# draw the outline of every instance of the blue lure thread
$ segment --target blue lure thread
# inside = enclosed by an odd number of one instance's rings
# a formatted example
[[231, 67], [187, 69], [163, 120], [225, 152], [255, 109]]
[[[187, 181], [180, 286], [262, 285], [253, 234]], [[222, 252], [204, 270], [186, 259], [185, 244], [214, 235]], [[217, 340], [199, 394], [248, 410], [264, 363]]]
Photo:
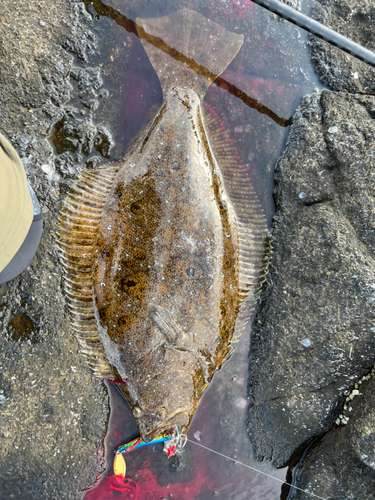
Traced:
[[187, 442], [187, 438], [185, 434], [181, 434], [177, 428], [168, 432], [164, 432], [158, 435], [155, 439], [150, 442], [145, 442], [140, 436], [125, 444], [121, 446], [117, 449], [115, 453], [118, 454], [129, 452], [134, 449], [149, 445], [152, 445], [164, 442], [164, 452], [168, 455], [168, 459], [169, 458], [174, 455], [181, 453]]
[[141, 437], [136, 438], [129, 442], [125, 444], [120, 446], [116, 451], [117, 454], [122, 453], [129, 452], [134, 449], [142, 447], [149, 445], [152, 445], [168, 441], [172, 438], [172, 435], [167, 433], [163, 433], [159, 435], [155, 438], [155, 439], [149, 442], [145, 442]]

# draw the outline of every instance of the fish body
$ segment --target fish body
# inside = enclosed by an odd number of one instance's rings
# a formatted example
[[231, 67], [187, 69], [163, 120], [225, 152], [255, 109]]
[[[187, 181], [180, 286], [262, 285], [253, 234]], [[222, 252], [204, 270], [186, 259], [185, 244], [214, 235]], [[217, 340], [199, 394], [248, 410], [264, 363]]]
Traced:
[[[162, 85], [164, 101], [152, 122], [141, 132], [136, 142], [119, 165], [82, 173], [66, 200], [59, 226], [61, 255], [66, 269], [66, 287], [76, 333], [90, 364], [99, 376], [119, 378], [128, 382], [120, 387], [133, 411], [143, 440], [148, 442], [167, 429], [187, 429], [204, 389], [230, 352], [230, 343], [235, 329], [240, 331], [254, 303], [254, 290], [259, 278], [266, 227], [264, 217], [255, 195], [239, 171], [230, 148], [202, 106], [201, 100], [211, 82], [231, 61], [242, 44], [242, 38], [226, 31], [194, 12], [183, 10], [161, 19], [137, 20], [141, 38]], [[196, 30], [195, 40], [193, 44], [186, 33]]]
[[136, 406], [136, 413], [142, 435], [159, 430], [158, 422], [165, 426], [167, 417], [176, 426], [186, 426], [205, 386], [228, 352], [230, 335], [234, 330], [238, 283], [238, 251], [234, 209], [225, 191], [220, 169], [210, 151], [200, 108], [200, 99], [195, 91], [177, 87], [170, 92], [156, 117], [147, 141], [124, 163], [115, 179], [103, 210], [95, 248], [97, 255], [94, 271], [94, 294], [100, 322], [106, 326], [112, 349], [126, 353], [125, 364], [117, 353], [113, 361], [121, 378], [129, 380], [127, 388]]

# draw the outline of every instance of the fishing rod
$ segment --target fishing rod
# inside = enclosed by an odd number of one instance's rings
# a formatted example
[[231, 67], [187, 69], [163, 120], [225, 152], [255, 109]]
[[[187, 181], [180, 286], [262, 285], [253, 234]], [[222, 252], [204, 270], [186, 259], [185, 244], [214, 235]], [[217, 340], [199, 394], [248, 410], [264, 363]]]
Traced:
[[367, 49], [346, 37], [327, 27], [315, 20], [307, 16], [278, 0], [251, 0], [255, 3], [261, 6], [318, 37], [363, 61], [375, 67], [375, 53]]

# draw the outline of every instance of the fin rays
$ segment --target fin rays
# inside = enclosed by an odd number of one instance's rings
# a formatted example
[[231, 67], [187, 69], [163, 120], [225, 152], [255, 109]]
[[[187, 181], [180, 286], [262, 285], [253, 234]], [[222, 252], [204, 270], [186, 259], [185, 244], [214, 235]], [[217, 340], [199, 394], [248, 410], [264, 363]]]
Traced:
[[219, 119], [215, 117], [214, 112], [206, 105], [203, 109], [204, 123], [208, 131], [208, 137], [222, 172], [226, 189], [234, 207], [237, 217], [237, 221], [239, 256], [239, 270], [238, 313], [234, 335], [234, 339], [238, 338], [245, 327], [255, 307], [262, 282], [264, 281], [268, 266], [269, 252], [266, 245], [267, 229], [266, 219], [256, 194], [245, 171], [238, 164], [236, 151], [222, 127]]
[[218, 75], [222, 73], [236, 55], [243, 43], [243, 36], [229, 32], [214, 22], [205, 18], [200, 14], [192, 10], [182, 9], [164, 17], [153, 19], [136, 19], [138, 34], [149, 58], [158, 76], [164, 96], [170, 88], [177, 86], [186, 86], [196, 91], [202, 99], [209, 85]]
[[113, 375], [106, 358], [105, 352], [98, 335], [93, 305], [93, 273], [92, 269], [93, 257], [92, 253], [98, 224], [100, 220], [103, 207], [110, 188], [117, 173], [118, 167], [99, 168], [92, 172], [83, 171], [79, 175], [78, 179], [71, 188], [69, 193], [63, 205], [57, 231], [60, 256], [65, 270], [64, 282], [68, 305], [71, 315], [71, 325], [89, 365], [97, 376], [103, 378], [109, 378]]

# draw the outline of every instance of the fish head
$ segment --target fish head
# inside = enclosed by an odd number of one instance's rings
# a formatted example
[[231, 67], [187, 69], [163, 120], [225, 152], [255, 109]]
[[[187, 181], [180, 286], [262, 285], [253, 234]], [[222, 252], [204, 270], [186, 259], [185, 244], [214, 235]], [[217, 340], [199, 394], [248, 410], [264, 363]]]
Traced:
[[146, 441], [151, 441], [159, 434], [177, 428], [183, 434], [187, 428], [198, 404], [201, 392], [200, 388], [201, 384], [200, 376], [202, 371], [197, 368], [197, 362], [193, 353], [173, 348], [161, 348], [153, 352], [152, 356], [142, 364], [147, 377], [143, 381], [139, 380], [137, 404], [133, 409], [133, 414], [136, 420], [142, 438]]
[[146, 442], [152, 441], [154, 439], [163, 432], [168, 432], [178, 428], [182, 434], [188, 426], [190, 418], [188, 412], [183, 408], [179, 408], [172, 414], [168, 415], [165, 408], [160, 408], [158, 412], [154, 413], [148, 411], [148, 412], [142, 415], [142, 418], [138, 419], [136, 418], [139, 430], [141, 435]]

